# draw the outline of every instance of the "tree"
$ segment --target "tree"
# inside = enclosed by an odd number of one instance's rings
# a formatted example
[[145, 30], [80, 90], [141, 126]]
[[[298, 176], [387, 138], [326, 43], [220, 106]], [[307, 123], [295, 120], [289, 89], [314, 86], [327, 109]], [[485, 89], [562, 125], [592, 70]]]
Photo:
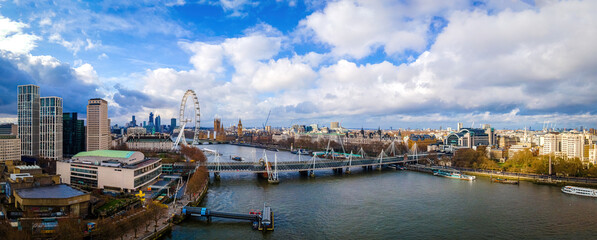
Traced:
[[59, 239], [82, 239], [84, 235], [85, 227], [85, 223], [80, 220], [81, 219], [73, 218], [67, 218], [63, 219], [60, 219], [58, 223], [57, 234]]

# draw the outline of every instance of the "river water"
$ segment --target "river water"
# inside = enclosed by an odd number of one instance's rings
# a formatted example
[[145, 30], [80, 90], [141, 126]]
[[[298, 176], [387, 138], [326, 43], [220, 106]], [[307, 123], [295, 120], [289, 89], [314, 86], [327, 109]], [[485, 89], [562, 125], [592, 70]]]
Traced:
[[[275, 213], [275, 231], [266, 233], [252, 230], [250, 222], [214, 218], [210, 224], [200, 220], [188, 220], [174, 227], [169, 239], [379, 239], [427, 239], [431, 238], [464, 239], [534, 239], [543, 238], [591, 239], [597, 237], [597, 199], [563, 194], [558, 187], [521, 182], [520, 186], [491, 183], [488, 178], [479, 178], [473, 182], [437, 177], [430, 174], [406, 171], [385, 170], [364, 171], [360, 168], [354, 168], [351, 175], [337, 175], [331, 171], [316, 171], [316, 178], [301, 177], [298, 173], [280, 173], [280, 185], [271, 185], [251, 174], [222, 174], [219, 182], [212, 182], [203, 205], [215, 211], [246, 213], [251, 209], [260, 209], [266, 201]], [[227, 145], [211, 145], [205, 146], [223, 153], [222, 160], [229, 159], [229, 155], [236, 155], [249, 159], [252, 154], [252, 148]], [[288, 160], [297, 156], [286, 152], [278, 152], [279, 161]], [[258, 150], [259, 157], [263, 150]]]

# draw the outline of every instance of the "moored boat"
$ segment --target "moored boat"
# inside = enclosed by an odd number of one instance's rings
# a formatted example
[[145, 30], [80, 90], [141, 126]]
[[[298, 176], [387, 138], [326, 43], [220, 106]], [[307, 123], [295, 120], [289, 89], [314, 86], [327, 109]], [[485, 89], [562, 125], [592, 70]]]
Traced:
[[434, 175], [444, 177], [471, 181], [476, 179], [476, 177], [474, 176], [466, 175], [461, 173], [457, 171], [446, 171], [438, 170], [434, 172]]
[[595, 189], [586, 188], [570, 186], [566, 186], [561, 188], [561, 191], [568, 194], [578, 195], [580, 196], [597, 197], [597, 190]]
[[511, 184], [519, 184], [519, 182], [517, 181], [507, 179], [493, 178], [492, 181], [496, 183]]

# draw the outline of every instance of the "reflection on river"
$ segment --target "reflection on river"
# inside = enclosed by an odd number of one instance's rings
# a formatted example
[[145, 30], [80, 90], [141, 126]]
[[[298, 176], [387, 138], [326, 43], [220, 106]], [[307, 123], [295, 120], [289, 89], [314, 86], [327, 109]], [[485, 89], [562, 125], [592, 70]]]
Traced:
[[[302, 177], [297, 173], [280, 173], [280, 185], [270, 185], [251, 174], [240, 174], [222, 173], [220, 182], [212, 182], [203, 205], [214, 210], [237, 212], [247, 212], [261, 207], [265, 201], [275, 210], [275, 231], [265, 234], [252, 230], [249, 222], [215, 219], [209, 224], [202, 221], [187, 220], [173, 229], [170, 239], [362, 239], [404, 239], [439, 238], [460, 239], [495, 238], [502, 239], [559, 238], [592, 239], [597, 233], [597, 199], [563, 194], [558, 187], [521, 182], [520, 186], [491, 183], [488, 178], [480, 178], [473, 182], [437, 177], [417, 172], [388, 170], [363, 172], [361, 168], [355, 168], [352, 175], [338, 175], [328, 171], [318, 171], [315, 178]], [[251, 160], [252, 148], [227, 145], [202, 145], [212, 149], [217, 149], [223, 154], [222, 159], [230, 159], [228, 155], [237, 155]], [[297, 156], [286, 152], [277, 152], [279, 161], [296, 160]], [[257, 157], [261, 156], [263, 150], [257, 148]], [[268, 152], [268, 158], [273, 159], [273, 152]]]

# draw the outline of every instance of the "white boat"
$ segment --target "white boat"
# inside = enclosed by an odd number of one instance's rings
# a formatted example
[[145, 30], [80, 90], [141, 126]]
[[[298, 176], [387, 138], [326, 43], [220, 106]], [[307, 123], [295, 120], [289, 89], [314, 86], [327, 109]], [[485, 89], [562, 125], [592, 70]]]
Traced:
[[444, 177], [456, 179], [471, 181], [475, 180], [477, 178], [474, 176], [466, 175], [461, 173], [457, 171], [450, 171], [442, 170], [438, 170], [433, 173], [434, 175]]
[[597, 190], [595, 189], [586, 188], [570, 186], [566, 186], [561, 188], [561, 191], [568, 194], [572, 194], [576, 195], [592, 197], [597, 197]]

